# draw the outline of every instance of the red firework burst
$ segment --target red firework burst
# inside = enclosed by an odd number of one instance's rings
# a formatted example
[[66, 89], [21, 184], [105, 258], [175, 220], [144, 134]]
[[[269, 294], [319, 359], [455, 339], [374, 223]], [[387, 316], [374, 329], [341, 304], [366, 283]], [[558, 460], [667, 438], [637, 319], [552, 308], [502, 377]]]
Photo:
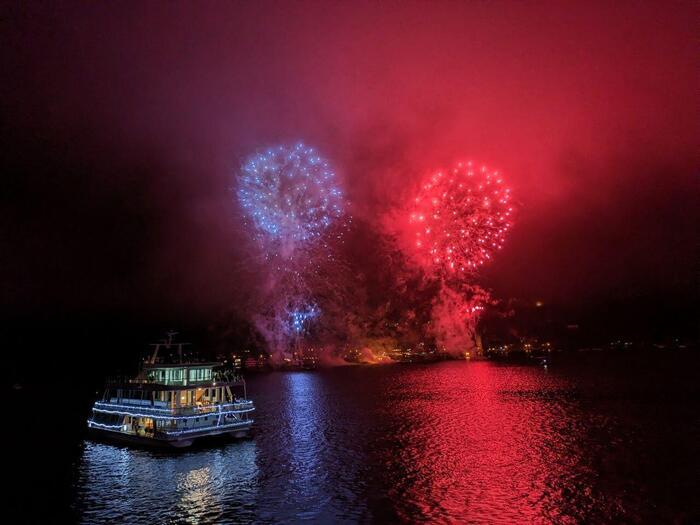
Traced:
[[415, 235], [412, 242], [419, 261], [426, 268], [443, 277], [476, 271], [481, 266], [492, 259], [494, 253], [502, 248], [507, 233], [512, 226], [513, 209], [510, 189], [505, 186], [502, 176], [496, 171], [490, 171], [484, 166], [476, 167], [472, 162], [459, 163], [450, 170], [434, 172], [423, 185], [412, 206], [410, 222]]

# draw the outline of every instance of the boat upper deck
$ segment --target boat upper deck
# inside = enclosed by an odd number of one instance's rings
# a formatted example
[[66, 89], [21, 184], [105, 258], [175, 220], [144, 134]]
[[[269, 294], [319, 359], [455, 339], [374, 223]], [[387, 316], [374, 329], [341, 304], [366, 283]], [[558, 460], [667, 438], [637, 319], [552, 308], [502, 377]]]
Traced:
[[243, 378], [228, 370], [215, 370], [219, 363], [182, 363], [180, 364], [148, 364], [144, 366], [141, 372], [137, 377], [119, 376], [108, 378], [106, 386], [110, 388], [126, 388], [134, 390], [155, 390], [160, 391], [179, 390], [187, 388], [233, 387], [246, 385]]
[[93, 410], [97, 412], [130, 415], [142, 417], [155, 417], [156, 419], [183, 418], [187, 419], [214, 414], [221, 414], [246, 413], [254, 411], [252, 400], [237, 399], [233, 402], [221, 403], [200, 403], [195, 405], [172, 407], [167, 402], [132, 399], [122, 399], [112, 398], [108, 400], [95, 402]]
[[154, 351], [142, 364], [141, 370], [136, 377], [118, 376], [107, 378], [106, 389], [118, 389], [134, 391], [167, 391], [229, 387], [245, 387], [245, 381], [231, 370], [222, 368], [222, 364], [218, 362], [196, 360], [195, 356], [184, 352], [182, 348], [190, 343], [173, 343], [173, 337], [177, 332], [167, 332], [167, 339], [160, 343], [153, 343]]

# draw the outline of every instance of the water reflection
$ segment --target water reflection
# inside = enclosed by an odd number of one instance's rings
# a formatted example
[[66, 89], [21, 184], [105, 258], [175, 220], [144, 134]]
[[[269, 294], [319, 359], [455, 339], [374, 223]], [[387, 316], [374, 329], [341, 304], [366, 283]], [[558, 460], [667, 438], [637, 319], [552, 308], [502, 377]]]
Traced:
[[396, 479], [391, 494], [400, 517], [407, 520], [420, 519], [446, 521], [457, 518], [509, 523], [551, 518], [551, 510], [561, 508], [557, 489], [550, 481], [560, 480], [560, 474], [552, 469], [562, 469], [562, 461], [570, 452], [562, 441], [561, 422], [568, 419], [571, 408], [566, 398], [567, 386], [544, 375], [540, 369], [527, 368], [513, 369], [499, 368], [487, 363], [473, 363], [462, 368], [448, 367], [417, 371], [393, 383], [389, 394], [393, 401], [396, 434], [402, 437], [396, 455], [388, 458], [390, 475]]
[[363, 455], [354, 444], [361, 438], [364, 425], [355, 416], [357, 412], [353, 405], [351, 396], [344, 393], [344, 388], [349, 385], [334, 370], [329, 373], [312, 373], [304, 372], [270, 375], [260, 378], [257, 386], [260, 390], [257, 430], [260, 447], [257, 463], [262, 474], [258, 497], [259, 520], [268, 523], [308, 521], [313, 523], [342, 522], [355, 523], [366, 507], [360, 504], [362, 483], [358, 469], [363, 462]]
[[244, 520], [250, 521], [254, 515], [255, 490], [257, 475], [255, 459], [255, 442], [249, 441], [229, 444], [223, 447], [180, 453], [159, 453], [99, 443], [86, 442], [80, 463], [76, 505], [82, 512], [82, 521], [88, 523], [140, 522], [172, 522], [175, 515], [181, 523], [220, 522], [226, 512], [235, 512]]
[[263, 396], [262, 406], [258, 403], [259, 421], [258, 434], [263, 442], [263, 452], [258, 459], [262, 471], [267, 473], [258, 500], [266, 503], [260, 506], [260, 519], [267, 522], [284, 521], [313, 517], [316, 510], [323, 502], [325, 495], [323, 485], [325, 473], [321, 465], [323, 450], [323, 434], [321, 429], [325, 415], [322, 405], [323, 396], [318, 387], [320, 375], [299, 372], [278, 375], [266, 386], [276, 394], [271, 403], [265, 403], [269, 396]]
[[257, 405], [254, 439], [204, 449], [164, 454], [87, 442], [77, 467], [74, 508], [84, 523], [148, 522], [153, 523], [311, 523], [403, 522], [548, 523], [683, 521], [673, 509], [686, 505], [695, 490], [697, 461], [690, 460], [700, 435], [694, 404], [682, 401], [698, 390], [694, 378], [679, 377], [678, 371], [649, 374], [642, 386], [638, 369], [635, 382], [628, 380], [627, 368], [578, 367], [570, 370], [499, 366], [483, 362], [465, 363], [453, 362], [427, 366], [347, 367], [312, 373], [263, 374], [249, 379], [249, 390]]

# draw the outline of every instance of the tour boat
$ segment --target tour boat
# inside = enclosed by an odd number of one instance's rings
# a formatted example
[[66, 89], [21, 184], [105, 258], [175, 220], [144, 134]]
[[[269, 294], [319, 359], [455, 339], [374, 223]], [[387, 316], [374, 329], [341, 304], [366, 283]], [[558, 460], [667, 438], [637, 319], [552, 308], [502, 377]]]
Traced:
[[[242, 378], [225, 369], [218, 362], [195, 362], [183, 360], [182, 347], [187, 343], [172, 343], [172, 331], [165, 342], [156, 344], [152, 356], [143, 365], [136, 378], [119, 378], [108, 380], [102, 398], [94, 403], [88, 425], [90, 431], [103, 437], [134, 443], [178, 447], [188, 447], [197, 439], [213, 436], [247, 437], [253, 422], [249, 416], [254, 410], [253, 402], [247, 399], [245, 382]], [[169, 351], [177, 347], [177, 359], [168, 359], [158, 355], [162, 348]]]

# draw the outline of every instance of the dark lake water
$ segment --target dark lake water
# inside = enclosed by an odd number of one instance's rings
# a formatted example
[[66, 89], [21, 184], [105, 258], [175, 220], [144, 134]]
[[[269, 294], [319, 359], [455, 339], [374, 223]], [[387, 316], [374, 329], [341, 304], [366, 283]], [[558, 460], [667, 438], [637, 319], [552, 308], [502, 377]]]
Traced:
[[255, 433], [252, 439], [178, 453], [150, 452], [88, 441], [77, 431], [62, 429], [69, 437], [58, 441], [44, 465], [51, 473], [23, 474], [18, 483], [27, 483], [27, 492], [15, 502], [25, 521], [31, 521], [52, 505], [70, 519], [84, 523], [361, 523], [421, 522], [442, 523], [693, 523], [698, 520], [700, 427], [697, 358], [684, 355], [640, 358], [599, 354], [563, 359], [549, 368], [495, 364], [488, 362], [448, 362], [431, 365], [350, 366], [313, 372], [273, 373], [250, 376], [248, 392], [257, 404]]

